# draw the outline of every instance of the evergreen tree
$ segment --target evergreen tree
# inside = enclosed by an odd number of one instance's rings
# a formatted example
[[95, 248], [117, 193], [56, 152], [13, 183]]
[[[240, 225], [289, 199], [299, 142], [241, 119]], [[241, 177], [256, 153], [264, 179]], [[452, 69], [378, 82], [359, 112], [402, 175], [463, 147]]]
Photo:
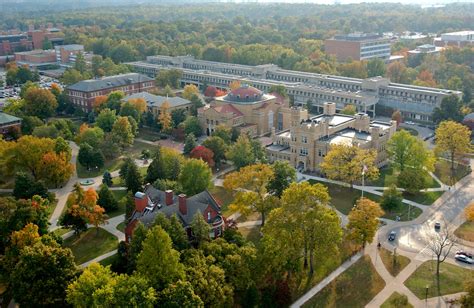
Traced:
[[192, 150], [197, 146], [196, 139], [193, 133], [189, 133], [191, 134], [186, 135], [184, 148], [183, 152], [185, 155], [189, 155]]
[[154, 183], [156, 180], [164, 177], [164, 166], [162, 158], [161, 146], [158, 146], [153, 156], [153, 160], [147, 169], [147, 173], [145, 177], [145, 183]]
[[125, 187], [126, 185], [128, 191], [130, 191], [134, 194], [142, 189], [142, 181], [143, 183], [142, 177], [135, 162], [131, 161], [133, 162], [129, 165], [125, 179]]
[[113, 184], [112, 179], [111, 173], [109, 171], [105, 171], [103, 175], [102, 183], [110, 187]]
[[125, 203], [125, 222], [127, 222], [130, 218], [132, 216], [133, 212], [135, 209], [135, 203], [133, 194], [130, 192], [126, 193], [128, 194], [120, 201]]
[[158, 225], [162, 227], [166, 231], [170, 237], [173, 243], [173, 248], [179, 251], [186, 249], [189, 247], [188, 239], [185, 231], [182, 224], [179, 220], [176, 215], [172, 215], [169, 219], [162, 213], [161, 213], [155, 217], [154, 225]]
[[193, 217], [191, 224], [191, 229], [193, 234], [194, 242], [197, 247], [200, 247], [205, 241], [209, 241], [210, 237], [209, 238], [209, 234], [211, 230], [209, 225], [205, 220], [202, 213], [198, 210]]
[[97, 204], [104, 208], [107, 213], [116, 210], [118, 207], [117, 201], [114, 196], [112, 192], [109, 189], [107, 185], [103, 184], [100, 188], [98, 195], [98, 200]]
[[13, 196], [18, 199], [30, 199], [33, 195], [38, 195], [44, 198], [48, 198], [48, 190], [46, 186], [40, 181], [35, 181], [33, 177], [27, 173], [21, 172], [17, 172], [15, 179], [15, 185], [13, 191]]

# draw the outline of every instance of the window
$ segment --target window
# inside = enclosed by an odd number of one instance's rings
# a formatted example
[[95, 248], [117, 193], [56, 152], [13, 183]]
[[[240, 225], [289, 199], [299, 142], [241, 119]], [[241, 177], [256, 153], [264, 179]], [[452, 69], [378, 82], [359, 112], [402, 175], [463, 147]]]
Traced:
[[307, 137], [305, 136], [300, 137], [302, 138], [302, 143], [307, 143]]
[[308, 154], [308, 149], [306, 148], [301, 148], [300, 151], [300, 155], [303, 156], [307, 156]]
[[209, 223], [211, 220], [211, 212], [208, 212], [207, 215], [207, 219]]

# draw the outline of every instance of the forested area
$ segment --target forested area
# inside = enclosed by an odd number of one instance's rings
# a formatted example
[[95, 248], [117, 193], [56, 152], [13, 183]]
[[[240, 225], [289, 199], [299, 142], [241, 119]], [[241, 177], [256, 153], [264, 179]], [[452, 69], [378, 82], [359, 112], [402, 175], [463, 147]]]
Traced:
[[[21, 13], [4, 15], [2, 29], [15, 28], [26, 29], [29, 23], [40, 24], [48, 22], [61, 23], [65, 26], [65, 43], [82, 43], [87, 50], [119, 63], [143, 59], [147, 56], [159, 54], [176, 56], [190, 54], [200, 59], [254, 65], [274, 63], [282, 68], [363, 78], [382, 74], [396, 82], [461, 90], [471, 90], [474, 83], [473, 67], [474, 53], [472, 49], [451, 49], [438, 58], [433, 56], [408, 60], [382, 68], [375, 63], [353, 61], [349, 63], [338, 63], [335, 58], [324, 52], [324, 39], [340, 33], [358, 32], [388, 32], [415, 31], [426, 33], [438, 33], [466, 29], [474, 23], [474, 4], [452, 4], [442, 8], [423, 8], [416, 6], [393, 4], [366, 4], [335, 6], [327, 6], [311, 4], [239, 4], [155, 6], [109, 7], [60, 12]], [[393, 47], [393, 53], [407, 56], [407, 51], [423, 43], [433, 43], [431, 38], [424, 42], [398, 42]]]

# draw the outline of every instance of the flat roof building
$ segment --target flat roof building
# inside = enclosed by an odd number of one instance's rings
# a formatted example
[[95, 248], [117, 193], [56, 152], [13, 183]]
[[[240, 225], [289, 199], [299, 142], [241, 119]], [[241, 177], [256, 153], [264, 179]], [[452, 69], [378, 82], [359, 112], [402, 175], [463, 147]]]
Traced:
[[417, 47], [416, 48], [416, 49], [408, 51], [408, 55], [413, 56], [411, 55], [430, 54], [438, 54], [444, 49], [443, 47], [439, 47], [429, 44], [425, 44]]
[[46, 50], [36, 49], [36, 50], [21, 52], [15, 52], [15, 61], [20, 65], [26, 65], [31, 68], [37, 69], [38, 67], [50, 65], [56, 65], [56, 55], [54, 50]]
[[474, 44], [474, 31], [460, 31], [456, 32], [453, 32], [441, 34], [441, 37], [434, 38], [434, 45], [439, 46], [437, 47], [453, 46], [462, 47]]
[[380, 58], [384, 60], [389, 60], [391, 52], [391, 43], [390, 39], [377, 34], [353, 33], [354, 34], [342, 35], [336, 35], [334, 38], [325, 40], [325, 52], [331, 55], [335, 55], [339, 61], [346, 61], [349, 59], [360, 61], [361, 60], [366, 60], [374, 58]]

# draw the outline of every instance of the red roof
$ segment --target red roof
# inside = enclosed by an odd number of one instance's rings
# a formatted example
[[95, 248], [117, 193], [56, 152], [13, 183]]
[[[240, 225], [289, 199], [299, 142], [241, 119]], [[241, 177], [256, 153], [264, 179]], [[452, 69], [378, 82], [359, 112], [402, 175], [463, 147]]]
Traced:
[[213, 108], [216, 112], [221, 113], [232, 113], [233, 115], [233, 117], [243, 116], [243, 113], [241, 112], [236, 108], [230, 104], [225, 104], [223, 105], [210, 107]]

